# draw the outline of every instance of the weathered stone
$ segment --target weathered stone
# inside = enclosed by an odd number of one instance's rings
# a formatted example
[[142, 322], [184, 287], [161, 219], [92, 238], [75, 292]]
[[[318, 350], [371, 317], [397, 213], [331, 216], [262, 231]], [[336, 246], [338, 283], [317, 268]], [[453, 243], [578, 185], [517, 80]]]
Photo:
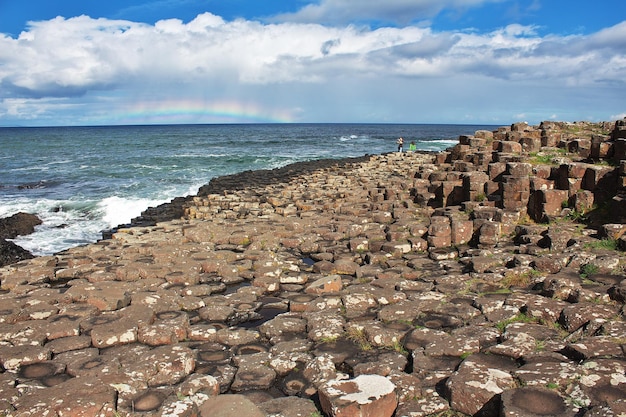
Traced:
[[249, 355], [240, 358], [237, 362], [238, 369], [230, 389], [235, 392], [239, 392], [253, 390], [265, 390], [272, 386], [277, 376], [276, 372], [270, 367], [266, 365], [270, 357], [269, 353], [262, 352], [257, 354]]
[[315, 341], [319, 341], [327, 339], [335, 339], [343, 335], [345, 331], [344, 328], [345, 321], [342, 316], [335, 312], [331, 311], [319, 311], [321, 312], [310, 313], [306, 315], [308, 327], [308, 335], [311, 340]]
[[21, 346], [5, 346], [0, 349], [0, 363], [4, 369], [14, 370], [21, 366], [22, 366], [45, 361], [51, 358], [51, 350], [47, 347], [23, 345]]
[[103, 324], [95, 325], [90, 331], [92, 343], [94, 347], [101, 348], [109, 347], [122, 344], [132, 343], [137, 341], [137, 324], [124, 319], [117, 319]]
[[334, 380], [337, 378], [338, 374], [331, 356], [326, 354], [321, 355], [316, 357], [308, 363], [303, 371], [303, 377], [307, 379], [310, 382], [317, 386], [327, 381]]
[[580, 376], [581, 371], [577, 368], [576, 364], [561, 355], [545, 353], [539, 353], [534, 356], [529, 356], [525, 359], [525, 363], [514, 372], [515, 376], [526, 386], [538, 386], [543, 387], [551, 385], [561, 386], [565, 386]]
[[535, 417], [544, 416], [548, 417], [553, 416], [568, 416], [572, 417], [578, 414], [573, 407], [566, 404], [563, 398], [555, 391], [537, 387], [523, 387], [505, 391], [501, 397], [500, 417]]
[[488, 353], [510, 357], [516, 359], [521, 358], [537, 350], [537, 341], [530, 335], [523, 333], [519, 333], [499, 344], [490, 347], [485, 351]]
[[622, 347], [614, 338], [603, 336], [597, 336], [590, 338], [586, 338], [576, 343], [569, 344], [565, 347], [565, 351], [568, 356], [576, 359], [583, 360], [599, 357], [620, 357], [622, 354]]
[[320, 413], [319, 412], [313, 401], [305, 398], [293, 397], [285, 397], [281, 398], [276, 398], [262, 403], [258, 406], [261, 411], [265, 412], [267, 417], [304, 417], [313, 416]]
[[264, 323], [259, 327], [259, 331], [269, 339], [271, 339], [289, 334], [300, 333], [305, 333], [307, 322], [299, 314], [289, 313], [283, 313]]
[[480, 247], [491, 247], [496, 246], [500, 238], [501, 230], [501, 224], [498, 222], [485, 222], [480, 225], [478, 232], [478, 239]]
[[210, 398], [201, 405], [198, 410], [199, 414], [199, 417], [230, 417], [235, 416], [258, 417], [266, 417], [266, 413], [262, 411], [250, 400], [243, 396], [244, 395], [235, 394], [231, 395], [221, 395]]
[[521, 153], [522, 151], [522, 146], [519, 142], [511, 141], [500, 141], [498, 151], [502, 153]]
[[340, 275], [331, 275], [319, 279], [309, 284], [305, 290], [306, 293], [311, 294], [317, 294], [334, 293], [339, 291], [343, 288], [343, 284]]
[[191, 349], [176, 345], [158, 347], [141, 356], [140, 360], [123, 368], [122, 371], [130, 377], [134, 378], [138, 378], [146, 382], [148, 386], [172, 385], [181, 381], [195, 369], [195, 355]]
[[534, 297], [529, 297], [525, 304], [526, 314], [548, 323], [556, 323], [560, 318], [562, 310], [569, 305], [568, 303], [548, 297], [538, 296], [532, 296]]
[[603, 319], [607, 320], [612, 317], [614, 317], [617, 311], [614, 307], [590, 304], [584, 303], [586, 304], [575, 304], [565, 307], [562, 311], [561, 316], [559, 321], [567, 331], [572, 332], [578, 329], [585, 324], [594, 319]]
[[152, 346], [156, 346], [169, 344], [173, 344], [186, 339], [188, 334], [189, 324], [188, 316], [183, 312], [163, 312], [156, 315], [156, 321], [151, 324], [143, 324], [138, 327], [137, 336], [139, 342]]
[[542, 221], [549, 217], [558, 216], [561, 212], [563, 205], [569, 200], [569, 194], [567, 190], [542, 189], [534, 192], [532, 196], [532, 200], [529, 203], [529, 215], [537, 221]]
[[68, 337], [58, 338], [46, 343], [45, 347], [49, 349], [55, 355], [60, 353], [87, 348], [91, 345], [91, 337], [87, 336], [70, 336]]
[[464, 245], [470, 242], [472, 238], [474, 232], [473, 225], [473, 221], [467, 220], [453, 219], [451, 222], [451, 245]]
[[497, 405], [494, 400], [500, 394], [507, 390], [515, 387], [515, 381], [510, 372], [514, 365], [505, 361], [479, 354], [470, 356], [462, 362], [458, 369], [446, 382], [446, 388], [449, 393], [449, 397], [451, 408], [466, 414], [475, 415], [478, 411], [485, 412], [492, 410], [489, 415], [494, 415], [497, 410]]
[[36, 395], [21, 396], [13, 405], [22, 413], [29, 413], [33, 416], [55, 415], [80, 416], [114, 415], [116, 409], [115, 390], [94, 377], [73, 378], [42, 391], [43, 398]]
[[126, 283], [111, 281], [99, 282], [94, 283], [82, 282], [73, 286], [66, 292], [65, 296], [70, 297], [75, 302], [85, 302], [96, 307], [102, 311], [113, 311], [129, 305], [131, 300], [130, 295], [130, 289]]
[[377, 375], [361, 375], [351, 380], [332, 380], [322, 385], [319, 392], [322, 409], [329, 415], [335, 417], [346, 417], [369, 416], [391, 417], [394, 413], [397, 406], [397, 401], [394, 384], [384, 377]]

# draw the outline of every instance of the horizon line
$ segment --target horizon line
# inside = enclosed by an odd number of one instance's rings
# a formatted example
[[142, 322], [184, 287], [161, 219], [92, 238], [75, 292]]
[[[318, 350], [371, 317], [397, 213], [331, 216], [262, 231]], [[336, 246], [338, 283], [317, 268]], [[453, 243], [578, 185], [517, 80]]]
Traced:
[[[91, 124], [59, 125], [0, 125], [0, 128], [78, 128], [125, 127], [146, 127], [185, 126], [224, 126], [247, 125], [448, 125], [471, 126], [505, 126], [511, 124], [503, 123], [480, 123], [476, 122], [466, 123], [446, 123], [424, 122], [237, 122], [225, 123], [156, 123], [118, 124]], [[568, 123], [575, 123], [571, 122], [562, 121]], [[521, 123], [522, 121], [512, 123]]]

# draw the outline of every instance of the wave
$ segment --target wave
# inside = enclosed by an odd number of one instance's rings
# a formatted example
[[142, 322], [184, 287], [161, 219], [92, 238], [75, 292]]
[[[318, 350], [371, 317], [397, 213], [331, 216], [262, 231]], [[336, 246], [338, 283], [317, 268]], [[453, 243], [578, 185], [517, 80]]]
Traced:
[[35, 232], [26, 236], [18, 236], [13, 242], [36, 255], [50, 255], [64, 249], [82, 244], [96, 241], [99, 237], [99, 231], [102, 227], [100, 220], [95, 210], [98, 204], [94, 201], [86, 200], [79, 201], [44, 199], [34, 200], [27, 198], [19, 198], [8, 202], [4, 201], [0, 202], [0, 217], [7, 217], [18, 212], [28, 212], [36, 215], [42, 220], [42, 224], [35, 227]]
[[343, 141], [360, 140], [366, 140], [370, 138], [368, 135], [358, 135], [352, 134], [350, 135], [343, 135], [339, 137], [339, 140], [343, 142]]
[[[99, 200], [57, 200], [43, 199], [35, 202], [30, 199], [20, 199], [5, 203], [0, 201], [0, 217], [8, 217], [18, 212], [26, 212], [35, 214], [42, 220], [42, 224], [35, 227], [35, 232], [29, 235], [16, 237], [12, 241], [35, 255], [50, 255], [69, 248], [94, 242], [102, 238], [102, 231], [128, 223], [149, 207], [158, 205], [171, 201], [174, 195], [170, 198], [165, 197], [156, 199], [144, 198], [112, 196]], [[189, 194], [196, 194], [200, 185], [189, 188]], [[176, 190], [168, 190], [173, 194], [178, 194]]]
[[137, 217], [149, 207], [157, 206], [172, 200], [170, 199], [159, 199], [137, 198], [125, 198], [117, 196], [111, 196], [98, 203], [98, 208], [102, 213], [102, 219], [108, 228], [112, 228], [121, 225], [130, 223], [132, 219]]

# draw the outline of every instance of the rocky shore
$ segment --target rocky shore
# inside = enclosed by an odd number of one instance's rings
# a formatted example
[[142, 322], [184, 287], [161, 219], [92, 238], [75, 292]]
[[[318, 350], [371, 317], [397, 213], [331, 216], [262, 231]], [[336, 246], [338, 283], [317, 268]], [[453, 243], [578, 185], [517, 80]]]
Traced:
[[35, 215], [24, 213], [18, 213], [6, 218], [0, 218], [0, 267], [18, 262], [23, 260], [30, 259], [34, 257], [31, 253], [7, 239], [13, 239], [21, 235], [27, 235], [34, 232], [34, 228], [43, 222]]
[[0, 268], [0, 416], [171, 416], [192, 417], [251, 416], [313, 417], [524, 416], [617, 416], [626, 414], [626, 289], [625, 258], [626, 121], [607, 123], [544, 123], [535, 127], [523, 123], [459, 138], [459, 144], [441, 154], [394, 153], [337, 161], [320, 161], [218, 178], [200, 189], [198, 195], [147, 211], [133, 226], [112, 232], [109, 239], [49, 256], [24, 261]]

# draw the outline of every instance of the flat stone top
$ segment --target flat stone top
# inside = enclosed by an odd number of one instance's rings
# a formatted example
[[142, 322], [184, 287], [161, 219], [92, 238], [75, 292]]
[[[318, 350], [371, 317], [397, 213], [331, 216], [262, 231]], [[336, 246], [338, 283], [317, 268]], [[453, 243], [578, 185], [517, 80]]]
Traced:
[[383, 376], [377, 375], [361, 375], [349, 381], [336, 380], [329, 382], [326, 388], [327, 393], [331, 396], [337, 396], [341, 400], [349, 402], [355, 402], [362, 405], [370, 403], [392, 393], [395, 389], [395, 385], [390, 380]]

